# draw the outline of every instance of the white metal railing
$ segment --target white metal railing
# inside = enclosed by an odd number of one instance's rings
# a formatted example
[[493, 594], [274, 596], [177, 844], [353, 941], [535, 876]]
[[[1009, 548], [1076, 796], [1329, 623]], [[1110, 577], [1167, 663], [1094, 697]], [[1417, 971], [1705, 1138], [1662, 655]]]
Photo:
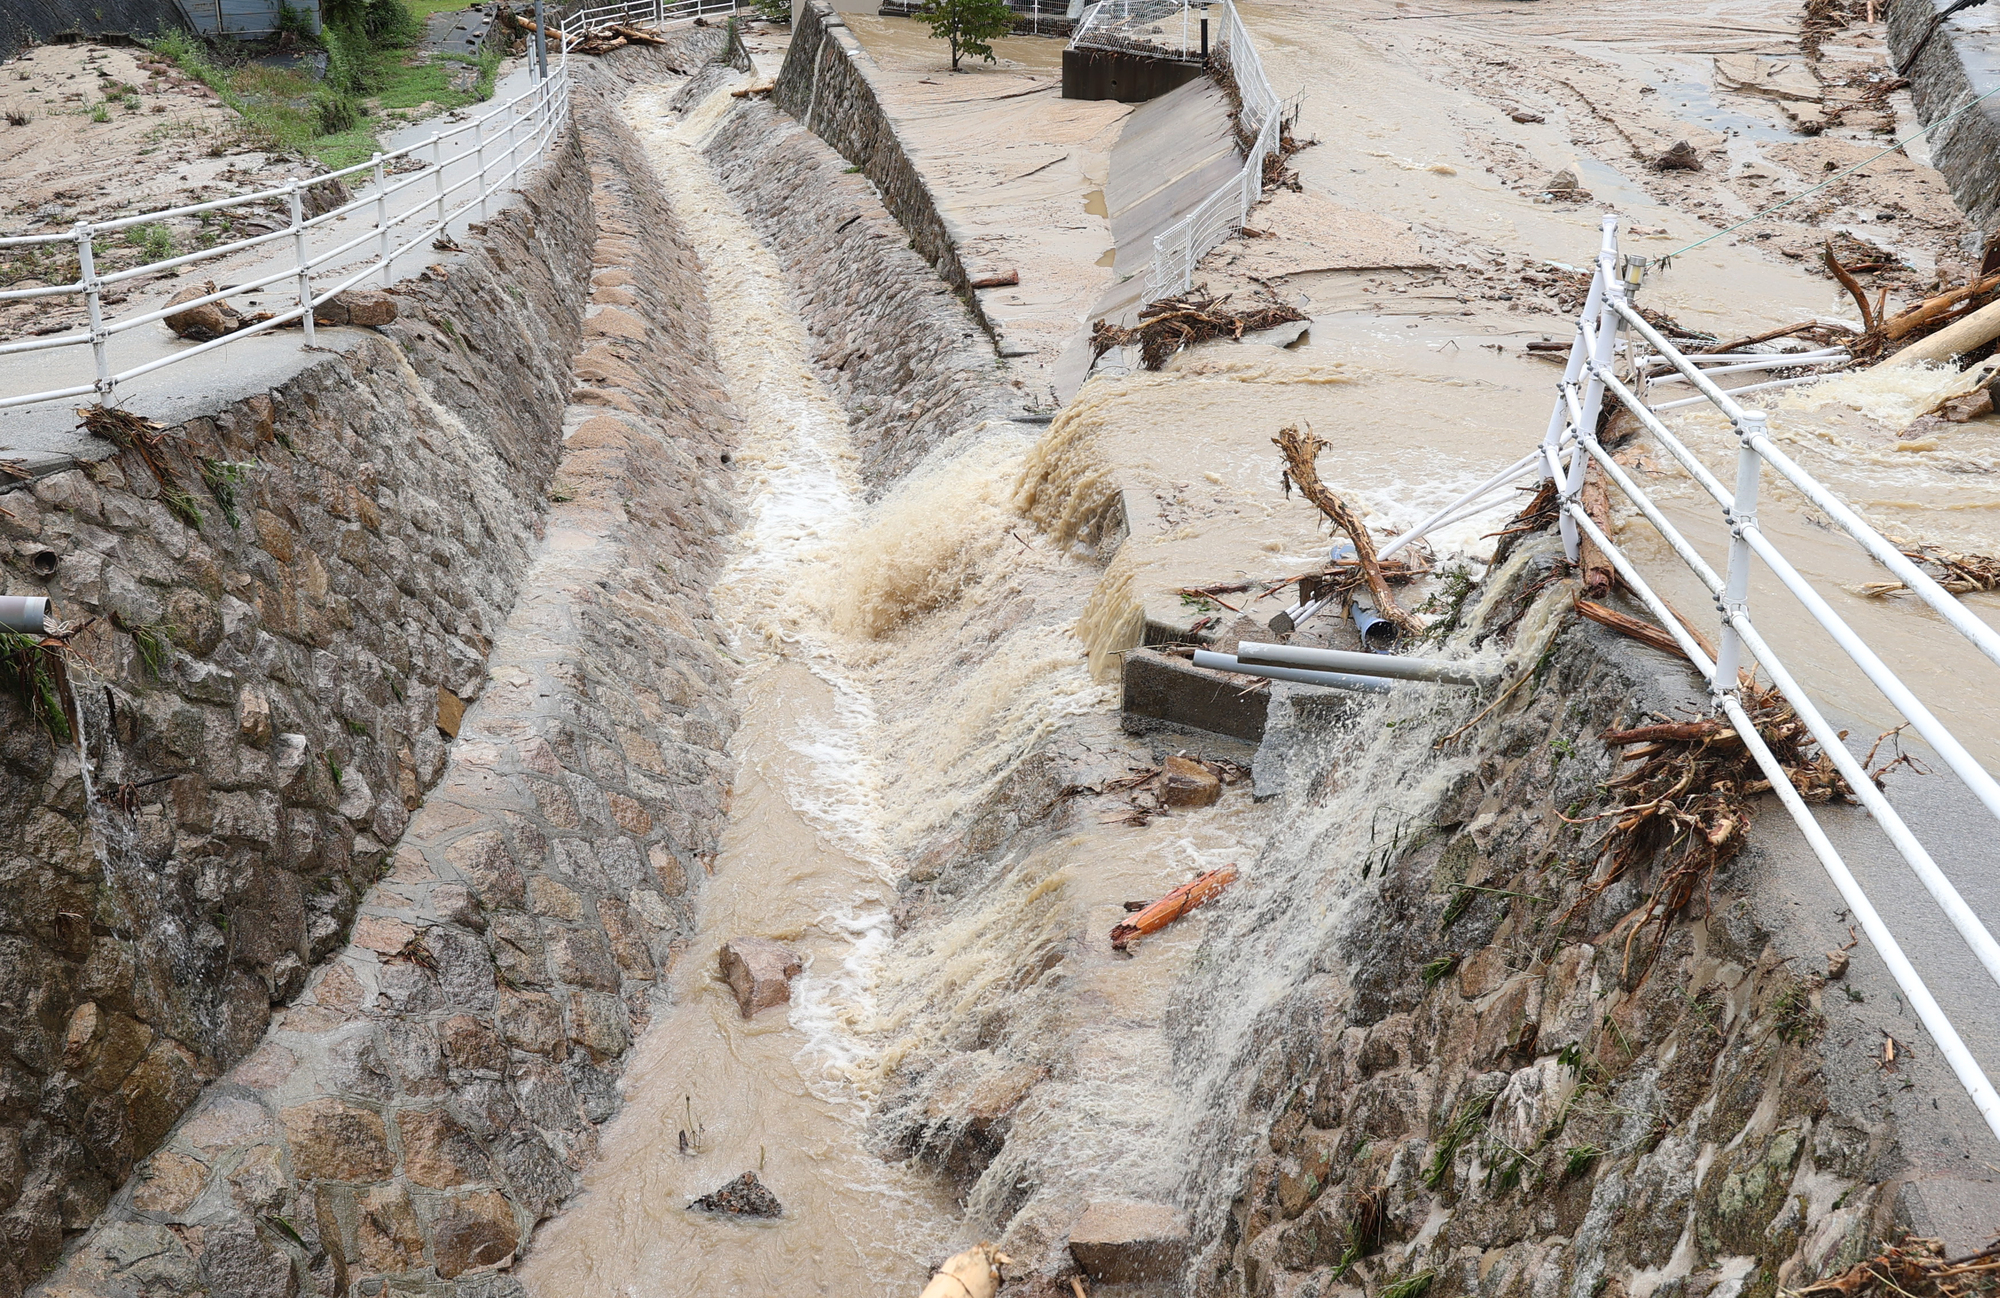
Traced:
[[[1259, 55], [1232, 0], [1221, 0], [1222, 18], [1209, 52], [1210, 58], [1226, 66], [1239, 94], [1242, 125], [1255, 133], [1244, 167], [1187, 215], [1155, 236], [1153, 255], [1147, 273], [1145, 300], [1152, 301], [1184, 293], [1192, 286], [1194, 270], [1203, 256], [1242, 229], [1249, 211], [1261, 198], [1267, 159], [1278, 149], [1282, 122], [1282, 104], [1265, 75]], [[1094, 14], [1124, 0], [1101, 0]]]
[[[2000, 983], [2000, 946], [1757, 629], [1748, 607], [1749, 572], [1753, 556], [1778, 578], [1989, 812], [2000, 820], [2000, 785], [1812, 586], [1758, 525], [1759, 484], [1766, 467], [1777, 472], [1992, 661], [2000, 665], [2000, 634], [1977, 618], [1836, 496], [1772, 443], [1766, 414], [1736, 401], [1750, 387], [1724, 391], [1711, 376], [1749, 365], [1702, 366], [1723, 356], [1685, 356], [1640, 315], [1630, 299], [1644, 272], [1644, 261], [1618, 257], [1615, 216], [1607, 216], [1590, 288], [1547, 429], [1537, 450], [1384, 548], [1385, 555], [1446, 522], [1488, 508], [1508, 485], [1530, 471], [1558, 484], [1561, 533], [1572, 562], [1587, 536], [1708, 681], [1714, 705], [1744, 742], [1996, 1137], [2000, 1137], [2000, 1097], [1765, 743], [1741, 703], [1739, 671], [1746, 652], [1760, 666], [1990, 975]], [[1633, 413], [1647, 433], [1724, 511], [1731, 537], [1725, 568], [1719, 574], [1597, 440], [1598, 414], [1607, 395]], [[1581, 504], [1585, 468], [1594, 461], [1715, 598], [1721, 617], [1713, 659]], [[1739, 438], [1733, 488], [1725, 486], [1658, 417], [1658, 409], [1643, 400], [1646, 372], [1662, 364], [1726, 417]], [[1847, 356], [1837, 348], [1755, 358], [1775, 365], [1843, 364]], [[1642, 357], [1631, 347], [1637, 390], [1614, 370], [1621, 331], [1651, 350]]]
[[[481, 220], [527, 169], [542, 158], [567, 124], [571, 86], [567, 48], [584, 32], [618, 18], [665, 23], [735, 10], [734, 0], [625, 0], [578, 11], [556, 25], [547, 77], [531, 75], [531, 86], [462, 125], [433, 131], [427, 140], [374, 156], [367, 162], [264, 191], [107, 220], [79, 223], [66, 233], [0, 238], [0, 250], [74, 249], [78, 277], [69, 283], [0, 290], [0, 302], [65, 298], [83, 304], [83, 323], [59, 333], [0, 342], [0, 358], [44, 351], [90, 356], [64, 384], [33, 391], [0, 391], [0, 409], [95, 395], [99, 404], [116, 405], [118, 385], [232, 343], [297, 323], [306, 345], [314, 344], [314, 309], [333, 295], [377, 277], [384, 286], [394, 282], [394, 261], [448, 231], [452, 222], [476, 212]], [[284, 225], [206, 248], [102, 274], [96, 266], [107, 236], [180, 218], [268, 215], [274, 206], [283, 212]], [[142, 358], [137, 330], [164, 321], [167, 316], [267, 290], [288, 293], [293, 303], [267, 319], [213, 339]], [[116, 316], [107, 313], [110, 291], [170, 271], [222, 262], [262, 249], [280, 254], [212, 293], [176, 304], [146, 303]], [[363, 194], [327, 212], [306, 216], [306, 195], [317, 185], [354, 180], [369, 182]], [[35, 375], [46, 383], [50, 366], [40, 366]]]
[[1068, 47], [1082, 49], [1129, 50], [1151, 55], [1179, 59], [1199, 59], [1207, 54], [1206, 6], [1197, 0], [1101, 0], [1088, 9], [1073, 31]]

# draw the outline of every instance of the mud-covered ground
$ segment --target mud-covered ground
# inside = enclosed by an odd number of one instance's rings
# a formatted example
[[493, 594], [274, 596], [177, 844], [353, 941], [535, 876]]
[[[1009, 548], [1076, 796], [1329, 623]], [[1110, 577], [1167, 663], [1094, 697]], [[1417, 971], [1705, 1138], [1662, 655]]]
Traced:
[[[1430, 267], [1362, 276], [1336, 287], [1341, 300], [1380, 306], [1391, 314], [1567, 315], [1580, 295], [1567, 268], [1587, 263], [1598, 211], [1621, 210], [1627, 252], [1658, 259], [1792, 197], [1793, 204], [1683, 256], [1649, 291], [1726, 322], [1809, 307], [1832, 318], [1858, 319], [1820, 261], [1827, 238], [1872, 295], [1888, 287], [1892, 309], [1942, 284], [1963, 284], [1982, 251], [1919, 144], [1869, 162], [1859, 173], [1815, 191], [1828, 178], [1869, 159], [1921, 127], [1886, 60], [1883, 24], [1858, 21], [1806, 45], [1802, 9], [1788, 0], [1741, 5], [1702, 4], [1666, 10], [1625, 0], [1460, 9], [1362, 0], [1333, 6], [1258, 2], [1244, 7], [1276, 91], [1300, 104], [1300, 136], [1320, 141], [1292, 159], [1305, 191], [1371, 216], [1408, 222]], [[1827, 291], [1808, 303], [1797, 279], [1765, 268], [1815, 275]], [[1252, 239], [1232, 248], [1248, 259], [1275, 249]], [[1290, 282], [1258, 278], [1280, 294]]]

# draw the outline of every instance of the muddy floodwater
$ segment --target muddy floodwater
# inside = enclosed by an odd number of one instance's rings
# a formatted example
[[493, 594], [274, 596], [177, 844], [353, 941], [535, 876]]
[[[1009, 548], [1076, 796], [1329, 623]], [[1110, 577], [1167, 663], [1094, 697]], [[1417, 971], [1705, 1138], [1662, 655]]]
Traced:
[[[667, 111], [676, 86], [641, 88], [624, 106], [703, 265], [722, 370], [743, 421], [744, 525], [716, 598], [742, 667], [730, 822], [666, 1008], [638, 1048], [583, 1199], [547, 1227], [519, 1273], [532, 1294], [600, 1298], [711, 1294], [915, 1294], [939, 1259], [1001, 1226], [1053, 1234], [1095, 1183], [1166, 1200], [1228, 1177], [1192, 1161], [1190, 1093], [1169, 1087], [1168, 1006], [1207, 925], [1192, 917], [1127, 962], [1086, 938], [1198, 870], [1256, 858], [1273, 828], [1239, 786], [1212, 813], [1093, 828], [1032, 847], [999, 884], [915, 919], [895, 914], [899, 883], [1039, 745], [1059, 742], [1113, 776], [1149, 758], [1116, 724], [1118, 656], [1149, 611], [1178, 607], [1183, 586], [1283, 577], [1325, 557], [1325, 527], [1280, 480], [1272, 435], [1300, 423], [1329, 442], [1320, 471], [1385, 533], [1406, 527], [1528, 450], [1546, 422], [1558, 369], [1523, 344], [1570, 336], [1575, 303], [1562, 295], [1596, 250], [1600, 213], [1615, 209], [1630, 253], [1680, 256], [1650, 277], [1638, 300], [1688, 328], [1733, 338], [1813, 318], [1851, 319], [1854, 304], [1812, 263], [1820, 239], [1845, 232], [1901, 266], [1892, 301], [1965, 273], [1970, 245], [1940, 181], [1911, 150], [1815, 196], [1813, 185], [1915, 127], [1905, 100], [1881, 99], [1866, 120], [1798, 135], [1774, 102], [1717, 89], [1717, 56], [1796, 54], [1796, 10], [1776, 2], [1662, 7], [1625, 0], [1455, 10], [1429, 4], [1259, 0], [1241, 6], [1274, 86], [1298, 105], [1297, 189], [1261, 210], [1317, 249], [1276, 267], [1254, 237], [1227, 244], [1202, 270], [1210, 288], [1292, 301], [1312, 317], [1295, 346], [1208, 344], [1151, 373], [1100, 369], [1042, 429], [1019, 423], [966, 429], [881, 499], [867, 498], [842, 409], [816, 376], [777, 263], [699, 154], [746, 75], [682, 114]], [[1758, 396], [1786, 450], [1895, 539], [1991, 553], [2000, 546], [2000, 427], [1993, 418], [1906, 433], [1954, 376], [1916, 371], [1850, 376]], [[1881, 570], [1768, 472], [1762, 524], [1844, 615], [1989, 764], [2000, 761], [2000, 698], [1965, 687], [1986, 665], [1913, 599], [1860, 594]], [[1123, 109], [1034, 95], [1033, 109], [1067, 132], [1029, 198], [986, 214], [1054, 213], [1042, 238], [1061, 273], [1005, 302], [1007, 327], [1054, 349], [1087, 328], [1088, 303], [1112, 287], [1101, 187]], [[1036, 1085], [996, 1164], [957, 1189], [882, 1141], [882, 1112], [930, 1102], [897, 1089], [915, 1064], [950, 1050], [1024, 1059]], [[980, 129], [953, 91], [1054, 76], [1058, 42], [1010, 38], [995, 68], [955, 79], [916, 24], [854, 12], [848, 21], [930, 129]], [[1889, 708], [1801, 609], [1760, 572], [1752, 612], [1800, 677], [1843, 717], [1887, 729]], [[713, 971], [716, 946], [743, 932], [782, 938], [807, 957], [790, 1009], [746, 1021]], [[1621, 458], [1721, 568], [1719, 511], [1639, 443]], [[686, 1202], [751, 1167], [785, 1202], [782, 1222], [749, 1225], [685, 1212]], [[1616, 531], [1681, 610], [1706, 623], [1711, 602], [1643, 525], [1619, 513]], [[1485, 566], [1509, 503], [1433, 538], [1441, 562]], [[1124, 489], [1131, 535], [1104, 567], [1076, 545], [1109, 490]], [[1668, 421], [1727, 480], [1734, 438], [1706, 409], [1673, 412]], [[1864, 67], [1881, 56], [1880, 26], [1841, 34], [1823, 56]], [[1701, 172], [1660, 172], [1646, 161], [1684, 138], [1708, 153]], [[1797, 210], [1692, 246], [1790, 194]], [[1566, 170], [1589, 196], [1549, 201], [1547, 179]], [[2000, 599], [1972, 595], [1966, 604], [2000, 626]], [[1254, 599], [1241, 611], [1262, 622], [1285, 601]]]

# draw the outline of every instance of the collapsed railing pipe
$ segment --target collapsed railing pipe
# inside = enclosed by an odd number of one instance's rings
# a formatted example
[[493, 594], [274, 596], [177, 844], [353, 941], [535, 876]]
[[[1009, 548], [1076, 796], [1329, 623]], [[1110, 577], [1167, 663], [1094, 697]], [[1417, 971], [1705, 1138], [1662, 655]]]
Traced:
[[1393, 687], [1378, 677], [1246, 663], [1235, 655], [1197, 649], [1192, 660], [1197, 667], [1360, 692], [1386, 692]]
[[1237, 657], [1247, 663], [1349, 673], [1365, 676], [1476, 686], [1490, 685], [1499, 679], [1500, 672], [1442, 660], [1244, 641], [1238, 646]]
[[31, 596], [0, 596], [0, 629], [17, 633], [38, 636], [44, 634], [50, 602], [47, 597]]

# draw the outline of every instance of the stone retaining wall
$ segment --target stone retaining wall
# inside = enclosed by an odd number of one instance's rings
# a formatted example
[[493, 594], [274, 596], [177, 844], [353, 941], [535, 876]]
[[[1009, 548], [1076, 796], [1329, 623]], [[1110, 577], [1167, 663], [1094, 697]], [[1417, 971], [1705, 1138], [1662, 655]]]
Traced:
[[[664, 56], [641, 52], [589, 64], [576, 94], [580, 133], [518, 209], [488, 224], [483, 247], [401, 294], [400, 320], [272, 393], [185, 432], [254, 467], [237, 488], [238, 531], [206, 496], [200, 531], [174, 524], [129, 453], [6, 497], [15, 547], [59, 546], [55, 591], [69, 612], [105, 614], [76, 644], [106, 677], [79, 691], [103, 786], [138, 785], [95, 816], [109, 864], [94, 859], [75, 755], [27, 727], [9, 700], [7, 777], [21, 792], [5, 914], [6, 1129], [0, 1151], [0, 1293], [20, 1293], [71, 1234], [108, 1211], [45, 1288], [50, 1293], [344, 1294], [412, 1284], [477, 1292], [567, 1193], [616, 1100], [613, 1078], [686, 917], [686, 891], [714, 844], [730, 712], [704, 604], [729, 421], [708, 357], [698, 277], [615, 110], [620, 73]], [[155, 681], [129, 630], [166, 621], [177, 646]], [[460, 727], [447, 752], [437, 724]]]
[[941, 210], [880, 101], [874, 82], [874, 62], [827, 0], [808, 0], [796, 10], [792, 39], [771, 95], [774, 102], [861, 170], [876, 187], [885, 206], [906, 231], [912, 247], [922, 254], [945, 282], [962, 297], [981, 329], [991, 336], [996, 331], [979, 306], [957, 249], [964, 239]]
[[[1229, 1059], [1236, 1092], [1208, 1139], [1242, 1169], [1226, 1186], [1197, 1185], [1198, 1295], [1335, 1294], [1427, 1277], [1430, 1298], [1768, 1297], [1848, 1267], [1903, 1228], [1950, 1237], [1959, 1225], [1925, 1206], [1933, 1190], [1963, 1191], [1962, 1149], [1990, 1138], [1866, 944], [1855, 945], [1831, 885], [1775, 876], [1769, 846], [1798, 836], [1788, 816], [1767, 798], [1740, 857], [1695, 888], [1684, 913], [1662, 917], [1648, 909], [1678, 845], [1644, 844], [1620, 870], [1602, 856], [1604, 785], [1629, 769], [1604, 732], [1699, 709], [1698, 682], [1682, 662], [1576, 620], [1551, 642], [1545, 677], [1457, 744], [1462, 773], [1426, 805], [1389, 807], [1401, 848], [1339, 853], [1340, 827], [1313, 813], [1382, 754], [1335, 723], [1300, 721], [1285, 759], [1292, 846], [1276, 840], [1252, 875], [1309, 863], [1265, 918], [1274, 929], [1297, 922], [1313, 935], [1311, 969], [1255, 971], [1295, 979]], [[1542, 559], [1516, 573], [1516, 593], [1547, 580], [1558, 551], [1544, 541]], [[1227, 985], [1229, 932], [1207, 935], [1217, 985]], [[1906, 1046], [1897, 1076], [1875, 1066], [1884, 1033]], [[1414, 724], [1407, 742], [1428, 752], [1433, 734]], [[1489, 606], [1504, 614], [1527, 601], [1519, 593]]]
[[[1949, 22], [1936, 31], [1910, 66], [1902, 68], [1938, 13], [1948, 6], [1945, 0], [1890, 0], [1887, 13], [1890, 48], [1902, 75], [1911, 81], [1911, 94], [1925, 123], [1932, 123], [1998, 86], [1991, 69], [1997, 45], [1989, 30], [1962, 39]], [[2000, 229], [2000, 96], [1994, 96], [1928, 137], [1933, 164], [1945, 177], [1960, 208], [1979, 229], [1990, 234]], [[1967, 49], [1960, 49], [1959, 40], [1967, 39]]]
[[847, 167], [829, 145], [771, 106], [752, 100], [735, 109], [706, 149], [724, 185], [777, 254], [815, 347], [815, 361], [849, 412], [853, 436], [864, 458], [872, 491], [889, 485], [943, 439], [1004, 413], [1008, 390], [990, 341], [980, 333], [962, 301], [946, 289], [894, 219], [890, 195]]
[[54, 596], [60, 616], [87, 625], [71, 639], [71, 677], [98, 786], [112, 801], [87, 808], [76, 743], [31, 721], [14, 691], [0, 691], [0, 1294], [12, 1295], [53, 1260], [64, 1237], [86, 1226], [207, 1081], [243, 1058], [316, 963], [343, 943], [357, 903], [446, 759], [439, 700], [472, 698], [540, 529], [592, 244], [584, 181], [573, 144], [485, 234], [483, 247], [397, 293], [401, 316], [380, 333], [329, 329], [321, 342], [341, 349], [272, 391], [167, 431], [159, 455], [186, 501], [177, 515], [136, 450], [43, 477], [0, 496], [6, 589]]

